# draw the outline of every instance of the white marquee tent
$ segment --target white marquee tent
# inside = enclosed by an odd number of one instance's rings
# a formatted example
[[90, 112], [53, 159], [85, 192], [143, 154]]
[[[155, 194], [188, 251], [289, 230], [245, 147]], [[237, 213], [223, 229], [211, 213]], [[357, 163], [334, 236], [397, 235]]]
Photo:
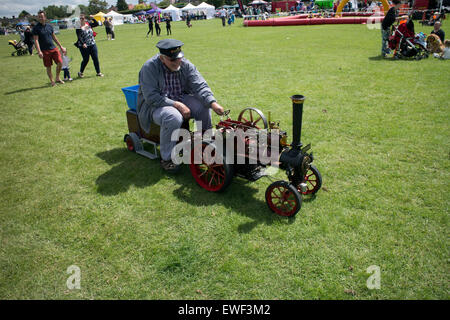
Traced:
[[172, 20], [173, 21], [177, 21], [181, 20], [181, 10], [177, 8], [172, 5], [169, 5], [167, 8], [162, 10], [163, 15], [164, 14], [168, 14], [171, 16]]
[[198, 12], [197, 7], [196, 7], [190, 3], [189, 3], [184, 7], [180, 9], [180, 10], [184, 12], [186, 11], [190, 13]]
[[124, 23], [124, 15], [118, 13], [113, 10], [111, 10], [111, 11], [104, 15], [104, 17], [112, 17], [112, 21], [113, 25], [120, 25]]
[[207, 19], [211, 19], [214, 18], [215, 12], [215, 7], [212, 5], [208, 4], [204, 2], [203, 2], [197, 6], [196, 5], [196, 9], [198, 9], [198, 11], [202, 11], [206, 13]]

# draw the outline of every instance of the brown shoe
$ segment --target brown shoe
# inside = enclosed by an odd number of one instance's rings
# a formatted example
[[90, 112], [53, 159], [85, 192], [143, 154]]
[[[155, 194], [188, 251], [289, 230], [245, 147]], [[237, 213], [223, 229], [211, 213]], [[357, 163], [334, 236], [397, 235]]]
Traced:
[[161, 168], [165, 170], [165, 171], [170, 173], [174, 173], [178, 172], [181, 168], [181, 166], [179, 165], [174, 164], [171, 160], [160, 160]]

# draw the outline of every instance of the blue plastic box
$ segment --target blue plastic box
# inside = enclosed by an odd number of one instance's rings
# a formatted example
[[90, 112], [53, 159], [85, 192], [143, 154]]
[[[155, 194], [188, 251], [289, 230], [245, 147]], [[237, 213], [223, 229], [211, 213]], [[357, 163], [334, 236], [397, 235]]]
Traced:
[[126, 98], [127, 104], [129, 109], [136, 110], [137, 104], [137, 99], [139, 87], [139, 84], [133, 86], [122, 88], [122, 90]]

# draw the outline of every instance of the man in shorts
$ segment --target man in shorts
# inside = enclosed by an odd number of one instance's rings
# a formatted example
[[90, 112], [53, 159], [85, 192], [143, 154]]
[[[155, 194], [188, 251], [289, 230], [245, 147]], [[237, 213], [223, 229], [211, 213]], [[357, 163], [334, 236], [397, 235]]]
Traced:
[[[62, 84], [65, 82], [60, 79], [60, 73], [62, 66], [62, 58], [59, 50], [55, 47], [54, 42], [56, 42], [59, 47], [64, 54], [66, 50], [61, 44], [57, 38], [54, 33], [53, 27], [49, 24], [46, 23], [46, 13], [42, 10], [38, 12], [38, 17], [39, 23], [33, 28], [32, 33], [35, 41], [35, 45], [39, 56], [39, 58], [43, 59], [43, 63], [47, 70], [47, 74], [50, 80], [52, 86], [55, 86], [55, 81]], [[57, 66], [56, 69], [56, 77], [54, 82], [53, 77], [51, 67], [54, 61]]]

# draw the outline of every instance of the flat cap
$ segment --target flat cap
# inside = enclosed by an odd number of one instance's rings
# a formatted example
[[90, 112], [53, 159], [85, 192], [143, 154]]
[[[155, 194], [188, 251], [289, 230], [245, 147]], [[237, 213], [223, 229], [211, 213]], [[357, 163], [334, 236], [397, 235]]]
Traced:
[[156, 45], [156, 46], [160, 51], [160, 53], [173, 59], [177, 58], [181, 58], [185, 56], [181, 50], [181, 46], [185, 45], [184, 44], [184, 43], [178, 40], [172, 39], [164, 39], [159, 41]]

